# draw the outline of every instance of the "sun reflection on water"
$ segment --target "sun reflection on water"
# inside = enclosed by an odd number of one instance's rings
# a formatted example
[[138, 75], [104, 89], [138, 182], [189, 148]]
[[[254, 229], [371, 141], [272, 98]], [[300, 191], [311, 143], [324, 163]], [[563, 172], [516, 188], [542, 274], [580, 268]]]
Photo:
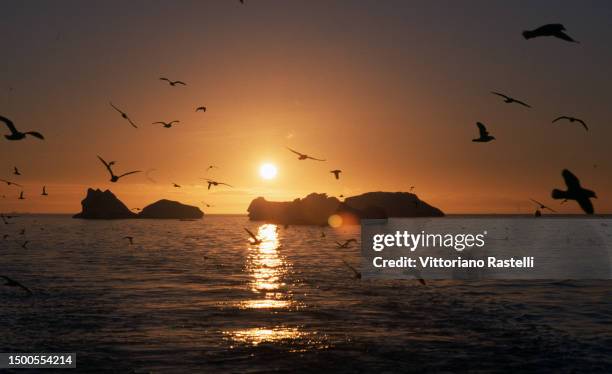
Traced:
[[[264, 224], [258, 228], [256, 235], [260, 243], [250, 242], [247, 249], [246, 272], [252, 277], [248, 284], [255, 297], [239, 302], [240, 309], [255, 309], [259, 310], [272, 309], [288, 309], [292, 306], [291, 293], [286, 283], [286, 277], [291, 269], [291, 265], [280, 251], [281, 247], [278, 232], [278, 227], [273, 224]], [[288, 327], [281, 325], [274, 327], [257, 327], [225, 332], [233, 341], [244, 344], [254, 345], [292, 340], [300, 340], [306, 335], [297, 328]]]
[[272, 343], [282, 341], [297, 339], [305, 335], [296, 328], [290, 328], [278, 327], [276, 328], [254, 328], [235, 331], [231, 333], [232, 339], [237, 342], [252, 345], [257, 345], [263, 343]]
[[280, 244], [276, 225], [272, 224], [266, 224], [259, 227], [256, 235], [262, 242], [258, 244], [250, 243], [248, 251], [246, 270], [252, 277], [250, 284], [251, 290], [258, 295], [263, 295], [263, 300], [259, 298], [242, 302], [241, 305], [244, 308], [284, 308], [291, 305], [284, 278], [288, 272], [290, 265], [279, 252]]

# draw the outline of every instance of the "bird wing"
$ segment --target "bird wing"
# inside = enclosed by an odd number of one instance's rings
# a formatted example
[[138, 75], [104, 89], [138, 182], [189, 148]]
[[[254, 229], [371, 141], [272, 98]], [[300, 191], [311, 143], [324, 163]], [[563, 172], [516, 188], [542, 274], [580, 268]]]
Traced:
[[138, 126], [134, 123], [130, 117], [126, 115], [128, 121], [134, 128], [138, 128]]
[[296, 154], [300, 156], [305, 156], [305, 155], [288, 147], [287, 148], [287, 149]]
[[108, 103], [118, 112], [123, 115], [124, 113], [123, 111], [118, 108], [111, 102]]
[[178, 84], [185, 85], [186, 87], [186, 83], [181, 81], [175, 81], [174, 84]]
[[575, 40], [565, 33], [561, 31], [559, 31], [555, 33], [555, 36], [563, 40], [570, 42], [579, 43], [579, 42]]
[[535, 33], [553, 33], [560, 32], [565, 30], [565, 27], [561, 24], [547, 24], [542, 26], [541, 26], [532, 31]]
[[6, 117], [0, 116], [0, 121], [4, 122], [5, 124], [11, 132], [12, 133], [16, 133], [18, 132], [12, 121]]
[[162, 77], [158, 79], [160, 79], [160, 80], [169, 82], [170, 84], [170, 80], [167, 78]]
[[97, 156], [99, 159], [104, 165], [107, 169], [111, 175], [111, 178], [114, 174], [109, 163], [108, 163], [102, 158], [98, 155]]
[[545, 205], [540, 202], [532, 198], [530, 198], [530, 200], [540, 206], [544, 206]]
[[498, 96], [502, 97], [506, 99], [510, 99], [510, 97], [504, 94], [497, 92], [492, 91], [491, 93]]
[[565, 119], [569, 119], [569, 117], [565, 116], [561, 116], [557, 118], [552, 121], [552, 123], [554, 123], [560, 120]]
[[119, 178], [123, 177], [128, 175], [138, 173], [143, 171], [137, 170], [136, 171], [132, 171], [116, 176]]
[[579, 180], [574, 174], [567, 169], [562, 170], [562, 175], [566, 184], [568, 188], [568, 190], [579, 189], [581, 188]]
[[233, 187], [232, 188], [234, 187], [226, 183], [218, 182], [216, 183], [220, 185], [224, 185], [229, 187]]
[[478, 123], [476, 124], [479, 130], [480, 137], [485, 137], [489, 134], [485, 126], [485, 125], [480, 122], [476, 122]]
[[310, 159], [318, 161], [327, 161], [324, 159], [320, 159], [309, 156], [306, 156], [307, 159]]
[[361, 275], [359, 271], [358, 271], [352, 266], [347, 262], [344, 260], [342, 260], [342, 261], [346, 267], [350, 269], [355, 275], [355, 276], [359, 277]]
[[524, 102], [519, 100], [513, 99], [514, 102], [518, 104], [522, 105], [526, 107], [531, 108], [531, 106]]
[[582, 197], [576, 200], [585, 213], [589, 214], [593, 214], [594, 212], [594, 208], [592, 203], [588, 197]]
[[589, 130], [588, 127], [584, 121], [580, 119], [574, 119], [578, 122], [582, 124], [582, 125], [585, 129], [587, 131]]
[[250, 236], [254, 241], [261, 241], [254, 235], [255, 234], [248, 229], [248, 228], [244, 228], [244, 229]]

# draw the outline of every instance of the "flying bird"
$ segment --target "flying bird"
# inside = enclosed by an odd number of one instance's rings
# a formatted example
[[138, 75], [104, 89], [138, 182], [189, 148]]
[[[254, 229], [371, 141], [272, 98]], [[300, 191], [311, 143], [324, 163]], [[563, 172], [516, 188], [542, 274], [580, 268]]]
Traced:
[[479, 138], [472, 139], [473, 142], [487, 142], [491, 141], [495, 139], [495, 137], [491, 136], [487, 130], [485, 126], [485, 125], [480, 122], [477, 122], [477, 126], [479, 130]]
[[211, 186], [213, 186], [224, 185], [230, 187], [234, 187], [226, 183], [219, 182], [212, 180], [208, 179], [204, 179], [207, 181], [208, 185], [208, 190], [210, 190]]
[[11, 140], [22, 140], [28, 135], [35, 137], [39, 139], [44, 140], [44, 136], [38, 132], [35, 131], [23, 132], [18, 131], [12, 121], [6, 117], [0, 116], [0, 121], [4, 123], [8, 128], [11, 132], [11, 134], [5, 136], [6, 139]]
[[568, 116], [561, 116], [552, 121], [552, 123], [554, 123], [560, 120], [564, 120], [563, 119], [567, 120], [571, 123], [576, 122], [580, 123], [585, 129], [587, 131], [589, 130], [588, 127], [584, 121], [580, 119], [574, 117]]
[[561, 172], [568, 190], [564, 191], [557, 189], [553, 189], [551, 195], [553, 199], [557, 199], [574, 200], [578, 203], [585, 213], [590, 214], [594, 214], [594, 208], [590, 199], [593, 198], [597, 198], [596, 193], [590, 190], [582, 188], [579, 179], [571, 172], [567, 169], [565, 169]]
[[46, 190], [46, 186], [43, 186], [41, 195], [44, 196], [48, 196], [48, 194]]
[[207, 208], [214, 207], [214, 205], [209, 204], [203, 201], [202, 202]]
[[340, 243], [336, 241], [338, 248], [349, 248], [350, 244], [353, 242], [357, 243], [357, 240], [352, 238], [347, 240], [343, 243]]
[[206, 112], [207, 108], [204, 106], [199, 106], [201, 107], [197, 107], [195, 111], [197, 112], [199, 111]]
[[0, 182], [3, 182], [7, 184], [8, 186], [13, 185], [19, 187], [23, 187], [23, 186], [14, 182], [8, 181], [9, 180], [0, 179]]
[[21, 174], [17, 167], [14, 167], [14, 171], [13, 174], [16, 175], [20, 176]]
[[133, 245], [134, 244], [133, 239], [133, 237], [131, 236], [124, 236], [123, 239], [127, 239], [128, 240], [130, 245]]
[[347, 262], [344, 260], [342, 260], [345, 266], [353, 272], [354, 276], [356, 279], [360, 279], [362, 278], [362, 274], [356, 269]]
[[6, 276], [0, 276], [1, 279], [2, 277], [5, 281], [4, 286], [12, 287], [16, 287], [21, 289], [27, 292], [27, 293], [31, 295], [33, 294], [31, 290], [22, 284]]
[[287, 149], [294, 153], [298, 155], [298, 160], [303, 160], [310, 159], [318, 161], [327, 161], [324, 159], [320, 159], [309, 156], [305, 154], [303, 154], [288, 147], [287, 148]]
[[544, 36], [555, 37], [569, 42], [580, 43], [575, 40], [565, 33], [566, 29], [562, 24], [547, 24], [533, 30], [529, 30], [523, 31], [522, 35], [526, 39], [530, 39], [538, 37], [546, 37]]
[[176, 188], [181, 188], [181, 186], [175, 183], [172, 183], [172, 185]]
[[557, 212], [553, 209], [532, 198], [530, 198], [530, 200], [540, 207], [538, 208], [543, 210], [546, 209], [547, 209], [551, 211], [556, 213]]
[[27, 244], [30, 242], [26, 240], [26, 242], [25, 240], [21, 246], [23, 249], [27, 249]]
[[206, 172], [207, 172], [212, 169], [214, 168], [218, 168], [218, 166], [213, 165], [209, 165], [206, 170]]
[[19, 197], [18, 198], [19, 200], [23, 200], [25, 199], [24, 194], [23, 190], [22, 192], [21, 190]]
[[174, 123], [180, 123], [180, 121], [178, 120], [174, 120], [170, 122], [166, 122], [160, 121], [152, 123], [153, 124], [159, 124], [163, 125], [164, 128], [171, 128]]
[[131, 119], [127, 114], [118, 108], [111, 102], [110, 103], [110, 104], [117, 112], [121, 114], [122, 118], [126, 119], [134, 128], [138, 128], [138, 127]]
[[250, 242], [253, 244], [258, 245], [256, 244], [261, 244], [262, 240], [260, 239], [252, 232], [247, 228], [244, 228], [244, 230], [248, 233], [251, 238]]
[[160, 80], [168, 82], [170, 86], [176, 86], [177, 84], [180, 85], [186, 86], [186, 83], [181, 81], [172, 81], [167, 78], [161, 77], [163, 78], [159, 78]]
[[341, 172], [342, 172], [341, 170], [337, 169], [333, 170], [331, 170], [330, 173], [334, 174], [336, 180], [337, 179], [338, 181]]
[[132, 171], [122, 174], [118, 176], [114, 174], [112, 170], [112, 166], [116, 162], [112, 161], [108, 164], [104, 159], [99, 156], [97, 156], [99, 159], [104, 165], [110, 174], [111, 177], [110, 182], [116, 182], [121, 178], [128, 175], [141, 172], [140, 170]]
[[513, 98], [504, 94], [492, 91], [491, 93], [495, 95], [499, 96], [503, 98], [505, 103], [516, 103], [522, 105], [526, 107], [531, 108], [531, 106], [524, 102]]

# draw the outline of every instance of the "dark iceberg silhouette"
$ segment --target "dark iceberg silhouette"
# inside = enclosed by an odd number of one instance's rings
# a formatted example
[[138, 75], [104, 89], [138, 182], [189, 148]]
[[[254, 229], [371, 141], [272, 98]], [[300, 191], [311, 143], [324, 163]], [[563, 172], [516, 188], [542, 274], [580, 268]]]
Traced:
[[102, 191], [99, 189], [88, 188], [87, 195], [81, 202], [82, 210], [80, 213], [74, 215], [73, 218], [92, 219], [117, 219], [140, 218], [175, 219], [195, 219], [202, 218], [204, 214], [198, 207], [186, 205], [179, 202], [163, 199], [158, 201], [143, 208], [140, 214], [135, 214], [109, 190]]
[[139, 218], [153, 218], [176, 219], [197, 219], [202, 218], [204, 214], [198, 207], [186, 205], [178, 202], [164, 199], [162, 199], [143, 208], [141, 212], [138, 215]]
[[445, 216], [442, 211], [420, 200], [415, 194], [404, 192], [371, 192], [348, 198], [343, 202], [334, 197], [330, 197], [325, 194], [312, 193], [301, 199], [296, 199], [290, 202], [271, 202], [262, 197], [255, 198], [248, 207], [249, 219], [256, 221], [265, 221], [282, 224], [311, 225], [326, 225], [330, 216], [336, 214], [342, 216], [344, 224], [359, 224], [360, 219], [383, 219], [389, 217], [436, 217]]

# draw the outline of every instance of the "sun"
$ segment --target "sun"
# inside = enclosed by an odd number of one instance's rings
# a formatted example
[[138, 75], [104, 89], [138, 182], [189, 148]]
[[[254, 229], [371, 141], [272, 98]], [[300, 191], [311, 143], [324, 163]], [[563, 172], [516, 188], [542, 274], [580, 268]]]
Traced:
[[270, 163], [265, 163], [260, 166], [259, 172], [261, 177], [268, 180], [273, 179], [276, 177], [278, 171], [276, 166], [274, 164]]

